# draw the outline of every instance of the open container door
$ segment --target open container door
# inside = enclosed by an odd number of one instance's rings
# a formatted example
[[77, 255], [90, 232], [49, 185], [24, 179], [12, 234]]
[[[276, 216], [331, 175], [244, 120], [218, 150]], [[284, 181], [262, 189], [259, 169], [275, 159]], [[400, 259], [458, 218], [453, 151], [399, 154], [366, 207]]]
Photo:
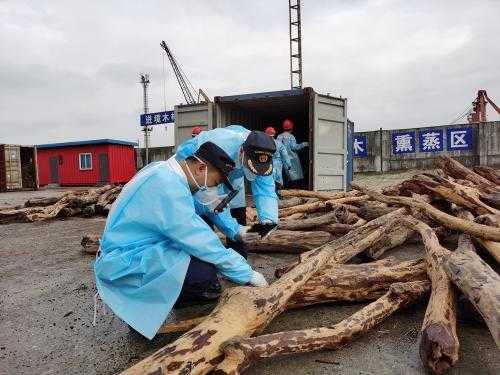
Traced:
[[346, 158], [347, 152], [347, 132], [346, 99], [333, 97], [314, 93], [312, 99], [312, 125], [313, 132], [311, 152], [311, 167], [312, 186], [315, 191], [345, 191], [347, 178]]
[[190, 139], [192, 135], [192, 128], [195, 126], [200, 126], [203, 131], [210, 130], [213, 128], [214, 120], [214, 102], [207, 103], [202, 103], [187, 105], [179, 105], [175, 106], [175, 148], [188, 139]]

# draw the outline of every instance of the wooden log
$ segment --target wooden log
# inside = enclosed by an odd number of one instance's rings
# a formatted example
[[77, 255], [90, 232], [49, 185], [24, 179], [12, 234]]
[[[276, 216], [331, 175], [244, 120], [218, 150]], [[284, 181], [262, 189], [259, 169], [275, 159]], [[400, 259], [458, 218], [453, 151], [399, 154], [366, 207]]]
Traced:
[[427, 272], [432, 284], [431, 296], [428, 304], [421, 331], [420, 350], [420, 356], [424, 366], [428, 368], [432, 374], [440, 374], [457, 363], [459, 356], [459, 343], [456, 328], [456, 297], [454, 291], [443, 267], [443, 262], [451, 252], [441, 246], [437, 237], [428, 225], [414, 218], [406, 217], [401, 220], [411, 228], [419, 232], [422, 237], [425, 246], [426, 254]]
[[486, 214], [488, 215], [482, 215], [475, 217], [477, 218], [472, 217], [472, 220], [477, 223], [494, 227], [499, 227], [500, 229], [500, 217], [497, 215]]
[[296, 220], [307, 217], [305, 213], [296, 213], [291, 215], [285, 218], [288, 220]]
[[414, 235], [415, 231], [402, 223], [397, 223], [385, 231], [383, 237], [373, 246], [365, 251], [364, 254], [373, 259], [377, 259], [381, 257], [385, 252], [403, 244]]
[[96, 254], [99, 247], [99, 243], [100, 237], [98, 234], [87, 234], [82, 237], [81, 244], [83, 251], [89, 254]]
[[425, 280], [420, 282], [400, 283], [393, 284], [388, 292], [374, 302], [366, 306], [349, 317], [331, 327], [322, 327], [269, 334], [250, 338], [235, 337], [223, 343], [222, 348], [225, 355], [223, 362], [218, 365], [214, 375], [231, 375], [240, 374], [255, 361], [262, 358], [269, 358], [281, 355], [296, 353], [305, 353], [320, 350], [338, 348], [374, 327], [397, 310], [419, 299], [429, 292], [430, 286]]
[[120, 186], [116, 186], [104, 192], [99, 196], [97, 201], [95, 205], [95, 212], [98, 213], [103, 213], [104, 207], [114, 201], [121, 190], [123, 188]]
[[267, 238], [247, 243], [247, 251], [253, 253], [266, 253], [271, 252], [292, 253], [297, 254], [314, 249], [332, 240], [333, 239], [331, 234], [327, 232], [315, 231], [294, 231], [278, 229], [270, 234]]
[[415, 183], [432, 192], [442, 197], [448, 201], [472, 211], [478, 215], [487, 214], [500, 214], [500, 211], [494, 208], [489, 206], [481, 200], [481, 194], [478, 189], [465, 186], [456, 183], [446, 178], [428, 175], [418, 175], [411, 178]]
[[43, 207], [51, 205], [55, 203], [62, 197], [58, 196], [55, 196], [57, 197], [49, 197], [35, 198], [29, 199], [25, 202], [24, 207]]
[[458, 179], [462, 179], [470, 181], [478, 185], [492, 185], [493, 183], [487, 179], [481, 176], [470, 169], [464, 166], [459, 162], [449, 157], [441, 154], [438, 158], [438, 164], [441, 169], [448, 175], [454, 178]]
[[360, 195], [358, 192], [353, 190], [348, 192], [339, 192], [335, 193], [331, 192], [320, 192], [305, 190], [280, 190], [280, 194], [283, 198], [290, 197], [314, 198], [325, 200], [329, 200], [342, 198]]
[[288, 302], [287, 309], [294, 309], [306, 306], [331, 302], [361, 302], [374, 300], [386, 293], [392, 283], [428, 280], [425, 263], [423, 259], [395, 263], [395, 259], [385, 259], [374, 262], [359, 264], [325, 265], [317, 274], [310, 278], [302, 288], [296, 292]]
[[[288, 302], [286, 309], [294, 309], [312, 305], [334, 302], [362, 302], [375, 300], [387, 292], [391, 284], [398, 282], [404, 282], [428, 280], [426, 272], [425, 262], [421, 259], [397, 263], [394, 258], [385, 258], [385, 259], [363, 264], [332, 265], [328, 264], [306, 282], [304, 286], [294, 294]], [[183, 332], [193, 328], [207, 317], [196, 317], [198, 318], [164, 323], [159, 333]]]
[[473, 171], [484, 178], [488, 180], [492, 183], [496, 185], [500, 185], [500, 172], [496, 169], [486, 166], [477, 166], [473, 168]]
[[58, 216], [61, 217], [72, 217], [77, 216], [82, 213], [82, 208], [76, 207], [77, 208], [69, 207], [65, 207], [61, 209]]
[[483, 248], [500, 264], [500, 242], [490, 241], [478, 238], [476, 238], [476, 239]]
[[328, 206], [325, 201], [318, 201], [316, 202], [308, 203], [292, 207], [281, 209], [279, 209], [278, 213], [280, 218], [286, 217], [296, 213], [310, 213], [320, 211], [326, 211]]
[[476, 254], [474, 246], [469, 235], [463, 234], [459, 238], [459, 243], [456, 251], [450, 254], [446, 259], [443, 265], [445, 271], [453, 283], [461, 290], [482, 316], [488, 327], [499, 349], [500, 349], [500, 276]]
[[480, 189], [482, 190], [481, 199], [490, 206], [500, 210], [500, 192], [487, 192], [483, 191], [486, 189]]
[[316, 217], [299, 220], [281, 220], [279, 223], [279, 230], [304, 230], [313, 229], [324, 224], [328, 224], [333, 222], [337, 222], [337, 212], [332, 212]]
[[363, 202], [356, 213], [360, 217], [368, 221], [372, 220], [391, 212], [397, 209], [397, 207], [389, 207], [383, 203], [371, 201], [366, 201], [368, 202]]
[[372, 198], [385, 203], [403, 205], [415, 209], [420, 210], [432, 218], [446, 227], [458, 231], [467, 233], [480, 238], [495, 241], [500, 241], [500, 228], [495, 228], [468, 221], [448, 214], [419, 199], [415, 198], [403, 197], [387, 196], [361, 187], [357, 187], [358, 189], [362, 189], [365, 193], [371, 196]]
[[348, 233], [357, 227], [356, 225], [345, 224], [341, 223], [333, 223], [329, 224], [326, 224], [316, 227], [315, 230], [327, 232], [333, 235], [337, 235], [341, 234], [342, 235]]
[[304, 199], [297, 197], [290, 197], [290, 198], [282, 200], [280, 200], [278, 206], [280, 209], [283, 208], [287, 208], [303, 204], [304, 203]]
[[369, 235], [363, 238], [349, 233], [341, 238], [324, 245], [306, 261], [299, 264], [292, 270], [266, 288], [244, 287], [231, 288], [223, 293], [216, 308], [204, 321], [172, 343], [169, 344], [124, 372], [126, 374], [162, 373], [175, 374], [205, 374], [213, 370], [224, 357], [219, 347], [222, 343], [235, 336], [247, 337], [260, 332], [268, 325], [270, 321], [285, 309], [288, 301], [307, 281], [311, 277], [327, 263], [344, 263], [370, 245], [367, 242]]
[[90, 206], [86, 206], [82, 211], [82, 216], [85, 217], [91, 217], [95, 215], [96, 213], [96, 205], [88, 205]]

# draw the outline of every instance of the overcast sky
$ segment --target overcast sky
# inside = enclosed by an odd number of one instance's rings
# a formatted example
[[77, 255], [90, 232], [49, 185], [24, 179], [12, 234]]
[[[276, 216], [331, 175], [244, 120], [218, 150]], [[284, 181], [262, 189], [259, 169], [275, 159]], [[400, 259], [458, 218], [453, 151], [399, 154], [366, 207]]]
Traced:
[[[149, 72], [151, 76], [151, 111], [159, 111], [165, 108], [162, 85], [166, 84], [166, 109], [183, 101], [169, 64], [164, 80], [162, 51], [158, 43], [163, 39], [168, 42], [195, 88], [201, 87], [211, 96], [289, 89], [288, 0], [220, 0], [116, 1], [0, 0], [0, 143], [31, 144], [83, 139], [110, 138], [136, 140], [143, 137], [138, 125], [138, 116], [142, 110], [142, 96], [138, 72]], [[438, 0], [402, 1], [388, 0], [302, 0], [302, 17], [304, 85], [313, 87], [318, 92], [348, 97], [348, 116], [355, 122], [356, 130], [364, 130], [448, 124], [474, 100], [477, 89], [486, 89], [493, 100], [500, 106], [500, 47], [498, 49], [500, 0]], [[155, 130], [154, 144], [168, 143], [165, 128]], [[490, 108], [489, 120], [500, 119]]]

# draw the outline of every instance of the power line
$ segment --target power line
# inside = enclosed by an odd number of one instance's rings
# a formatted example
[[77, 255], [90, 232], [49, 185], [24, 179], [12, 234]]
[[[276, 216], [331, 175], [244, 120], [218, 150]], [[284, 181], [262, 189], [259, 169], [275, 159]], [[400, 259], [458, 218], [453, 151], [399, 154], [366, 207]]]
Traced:
[[466, 116], [471, 111], [472, 107], [472, 105], [468, 105], [465, 110], [460, 113], [454, 120], [450, 122], [450, 125], [452, 125], [456, 123], [459, 120]]

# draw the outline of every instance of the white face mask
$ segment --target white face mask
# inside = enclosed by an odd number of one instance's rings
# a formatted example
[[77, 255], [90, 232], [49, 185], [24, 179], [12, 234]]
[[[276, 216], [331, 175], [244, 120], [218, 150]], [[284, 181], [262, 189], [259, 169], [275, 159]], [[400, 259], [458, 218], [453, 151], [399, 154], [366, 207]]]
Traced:
[[209, 210], [213, 211], [225, 197], [226, 195], [219, 194], [219, 190], [217, 186], [209, 187], [207, 185], [208, 171], [208, 167], [205, 163], [195, 156], [194, 156], [198, 161], [206, 165], [205, 171], [204, 184], [203, 186], [199, 185], [191, 171], [188, 164], [186, 163], [187, 169], [191, 177], [198, 189], [196, 193], [194, 194], [194, 198], [201, 204], [208, 208]]

